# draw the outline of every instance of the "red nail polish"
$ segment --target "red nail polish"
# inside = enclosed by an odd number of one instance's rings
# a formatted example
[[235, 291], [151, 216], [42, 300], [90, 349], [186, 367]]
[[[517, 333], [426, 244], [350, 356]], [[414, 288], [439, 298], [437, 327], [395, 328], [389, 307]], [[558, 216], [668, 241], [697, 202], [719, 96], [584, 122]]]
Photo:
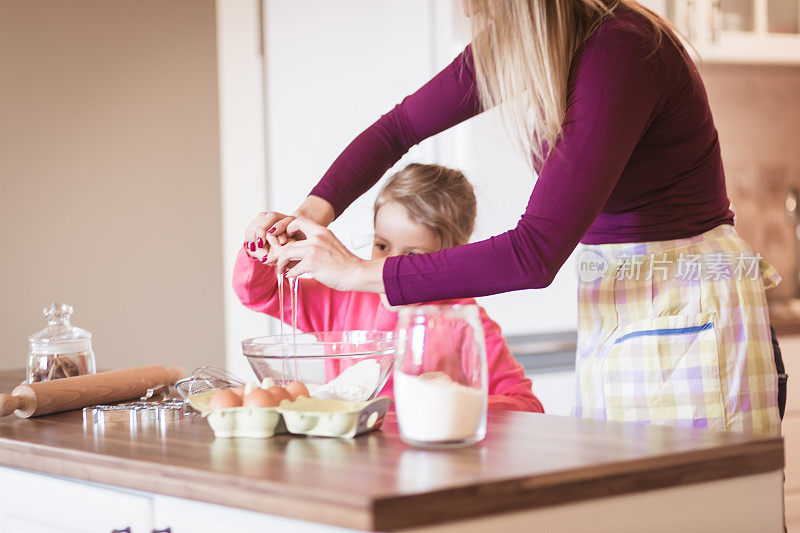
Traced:
[[268, 256], [264, 255], [266, 256], [262, 257], [261, 261], [262, 263], [266, 263], [268, 258]]
[[255, 243], [251, 242], [250, 243], [250, 251], [253, 252], [257, 249], [256, 248]]
[[275, 233], [276, 229], [277, 228], [273, 227], [269, 229], [267, 233], [271, 234]]
[[262, 248], [263, 246], [263, 240], [259, 237], [257, 240], [257, 246], [258, 248]]

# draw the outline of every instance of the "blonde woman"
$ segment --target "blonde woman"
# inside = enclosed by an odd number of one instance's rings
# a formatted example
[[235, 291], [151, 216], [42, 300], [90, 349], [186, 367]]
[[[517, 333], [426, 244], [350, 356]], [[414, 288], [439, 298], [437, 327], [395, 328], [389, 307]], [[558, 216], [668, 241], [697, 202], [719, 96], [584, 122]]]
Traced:
[[[778, 383], [764, 290], [779, 281], [774, 271], [756, 257], [734, 231], [717, 136], [700, 75], [666, 23], [631, 0], [468, 0], [464, 7], [472, 19], [473, 42], [453, 63], [358, 136], [336, 160], [299, 209], [244, 245], [255, 248], [258, 238], [274, 244], [268, 259], [293, 275], [306, 273], [335, 289], [385, 293], [391, 305], [484, 295], [547, 286], [579, 242], [586, 269], [580, 285], [575, 415], [583, 417], [677, 425], [774, 435], [779, 433]], [[529, 156], [537, 178], [527, 207], [515, 229], [489, 239], [433, 253], [361, 260], [352, 255], [325, 227], [367, 189], [413, 145], [496, 105], [513, 137]], [[287, 244], [287, 234], [306, 239]]]

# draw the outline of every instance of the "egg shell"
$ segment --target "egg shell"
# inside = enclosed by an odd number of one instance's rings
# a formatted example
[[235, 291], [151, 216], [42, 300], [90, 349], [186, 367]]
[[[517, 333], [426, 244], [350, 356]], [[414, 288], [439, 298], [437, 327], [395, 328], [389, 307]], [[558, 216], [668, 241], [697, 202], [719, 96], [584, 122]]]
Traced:
[[248, 383], [244, 385], [243, 393], [245, 398], [248, 394], [249, 394], [254, 390], [260, 387], [260, 383], [256, 382], [248, 382]]
[[225, 389], [226, 390], [221, 390], [214, 394], [209, 403], [209, 409], [213, 411], [226, 408], [234, 407], [238, 407], [242, 405], [242, 400], [234, 391]]
[[273, 386], [267, 390], [273, 397], [278, 403], [278, 404], [285, 399], [291, 401], [292, 397], [290, 393], [282, 387], [278, 386]]
[[259, 388], [254, 390], [244, 397], [243, 406], [248, 407], [276, 407], [278, 403], [271, 393], [265, 390]]
[[245, 392], [245, 386], [241, 386], [231, 389], [229, 389], [233, 392], [238, 396], [239, 396], [240, 400], [244, 398]]
[[285, 388], [287, 392], [291, 395], [293, 401], [294, 400], [301, 396], [310, 397], [309, 391], [305, 385], [301, 382], [293, 382], [288, 384]]

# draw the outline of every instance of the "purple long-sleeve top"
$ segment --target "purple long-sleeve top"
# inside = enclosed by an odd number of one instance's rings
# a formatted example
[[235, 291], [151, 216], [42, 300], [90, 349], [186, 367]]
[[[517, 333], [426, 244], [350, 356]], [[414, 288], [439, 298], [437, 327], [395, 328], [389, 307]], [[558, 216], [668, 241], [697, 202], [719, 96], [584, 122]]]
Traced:
[[[694, 236], [722, 224], [732, 224], [719, 144], [702, 81], [693, 65], [685, 60], [682, 49], [665, 37], [654, 53], [653, 29], [648, 21], [633, 11], [625, 10], [606, 20], [576, 53], [569, 73], [567, 105], [561, 138], [544, 162], [536, 166], [538, 176], [525, 211], [514, 229], [485, 240], [429, 254], [393, 257], [386, 260], [382, 275], [388, 300], [392, 305], [476, 296], [547, 286], [579, 242], [593, 244], [666, 240]], [[339, 156], [311, 193], [330, 202], [337, 215], [368, 189], [414, 145], [481, 112], [477, 94], [471, 50], [468, 46], [448, 67], [363, 132]], [[502, 176], [498, 176], [497, 194], [502, 194]]]

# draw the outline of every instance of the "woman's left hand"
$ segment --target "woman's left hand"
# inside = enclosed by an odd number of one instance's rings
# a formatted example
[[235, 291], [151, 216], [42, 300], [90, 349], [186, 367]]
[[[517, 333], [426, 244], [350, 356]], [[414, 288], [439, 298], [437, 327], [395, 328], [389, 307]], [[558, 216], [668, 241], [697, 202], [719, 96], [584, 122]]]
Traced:
[[304, 218], [296, 218], [288, 226], [286, 232], [289, 236], [303, 234], [305, 239], [272, 248], [267, 259], [267, 263], [276, 264], [279, 272], [283, 272], [287, 267], [296, 262], [285, 274], [291, 277], [308, 274], [318, 281], [336, 290], [345, 291], [384, 292], [382, 276], [383, 260], [362, 260], [349, 251], [335, 236], [329, 229]]

